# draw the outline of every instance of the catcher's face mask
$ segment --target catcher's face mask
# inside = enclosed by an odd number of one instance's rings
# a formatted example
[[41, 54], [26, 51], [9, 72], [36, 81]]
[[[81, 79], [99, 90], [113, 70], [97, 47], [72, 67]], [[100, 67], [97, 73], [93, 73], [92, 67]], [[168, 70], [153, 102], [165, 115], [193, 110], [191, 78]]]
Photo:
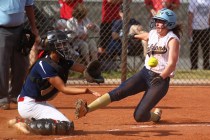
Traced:
[[60, 58], [68, 60], [71, 58], [71, 51], [72, 47], [68, 39], [68, 37], [66, 33], [62, 31], [58, 30], [51, 30], [53, 31], [48, 31], [47, 34], [47, 45], [46, 50], [49, 50], [57, 52], [57, 53], [60, 57]]
[[70, 47], [71, 47], [68, 41], [69, 40], [60, 40], [54, 43], [54, 44], [56, 51], [59, 55], [61, 57], [64, 59], [69, 60], [71, 58], [71, 54]]

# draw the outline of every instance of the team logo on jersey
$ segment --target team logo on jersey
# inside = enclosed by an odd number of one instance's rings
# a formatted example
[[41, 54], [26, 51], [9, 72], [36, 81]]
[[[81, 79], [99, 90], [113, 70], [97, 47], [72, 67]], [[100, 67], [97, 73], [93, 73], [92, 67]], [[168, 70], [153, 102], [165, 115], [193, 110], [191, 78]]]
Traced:
[[153, 54], [165, 54], [167, 52], [167, 48], [164, 46], [157, 46], [157, 44], [150, 44], [152, 45], [148, 46], [147, 51], [148, 49], [147, 53], [150, 57], [151, 54], [155, 55]]

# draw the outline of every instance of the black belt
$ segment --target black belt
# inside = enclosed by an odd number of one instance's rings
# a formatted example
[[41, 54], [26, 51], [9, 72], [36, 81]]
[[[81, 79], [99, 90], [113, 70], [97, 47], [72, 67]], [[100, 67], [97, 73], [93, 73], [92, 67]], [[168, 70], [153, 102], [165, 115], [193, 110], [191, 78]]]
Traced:
[[0, 28], [11, 29], [13, 29], [18, 28], [22, 26], [22, 23], [21, 25], [15, 26], [10, 26], [12, 27], [6, 26], [4, 26], [0, 25]]

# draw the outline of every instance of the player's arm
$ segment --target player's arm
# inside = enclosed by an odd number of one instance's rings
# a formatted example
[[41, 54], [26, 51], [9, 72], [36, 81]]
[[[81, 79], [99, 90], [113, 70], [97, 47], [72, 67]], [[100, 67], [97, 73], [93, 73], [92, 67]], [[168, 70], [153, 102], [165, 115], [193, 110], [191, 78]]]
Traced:
[[142, 40], [148, 41], [149, 37], [149, 33], [147, 32], [141, 32], [140, 34], [134, 35], [134, 39], [135, 38]]
[[92, 94], [96, 96], [100, 96], [100, 94], [96, 92], [92, 91], [87, 88], [75, 88], [70, 86], [66, 86], [62, 79], [58, 76], [56, 76], [54, 77], [48, 78], [48, 81], [59, 91], [65, 94], [70, 95], [86, 94]]
[[34, 12], [33, 5], [29, 5], [31, 6], [26, 6], [25, 9], [26, 14], [29, 20], [29, 21], [31, 28], [32, 31], [37, 38], [39, 35], [37, 27], [36, 28], [35, 17]]
[[169, 50], [168, 64], [164, 71], [159, 75], [164, 79], [167, 77], [175, 70], [179, 55], [179, 48], [180, 50], [179, 41], [177, 39], [173, 38], [168, 42]]

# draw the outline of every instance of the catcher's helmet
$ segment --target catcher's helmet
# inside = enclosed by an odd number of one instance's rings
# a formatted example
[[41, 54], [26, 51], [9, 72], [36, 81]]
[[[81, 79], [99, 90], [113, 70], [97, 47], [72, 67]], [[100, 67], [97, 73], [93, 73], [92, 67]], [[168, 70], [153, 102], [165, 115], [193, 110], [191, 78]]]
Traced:
[[50, 30], [52, 31], [48, 31], [47, 34], [45, 44], [46, 45], [45, 50], [50, 51], [56, 51], [60, 57], [66, 59], [67, 61], [70, 57], [70, 45], [67, 34], [65, 32], [58, 30]]
[[165, 25], [168, 29], [172, 29], [175, 28], [176, 24], [176, 19], [177, 21], [176, 16], [176, 15], [172, 10], [164, 8], [159, 11], [158, 12], [152, 19], [155, 21], [157, 19], [165, 21]]

